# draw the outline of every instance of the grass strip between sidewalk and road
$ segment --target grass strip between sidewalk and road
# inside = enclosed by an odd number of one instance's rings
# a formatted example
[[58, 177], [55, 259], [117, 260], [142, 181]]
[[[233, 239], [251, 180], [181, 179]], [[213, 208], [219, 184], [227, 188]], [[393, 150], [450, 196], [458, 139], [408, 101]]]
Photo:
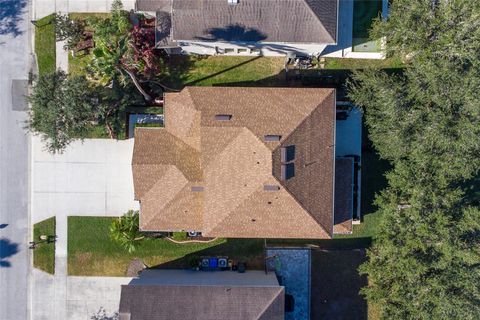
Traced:
[[35, 22], [35, 51], [37, 58], [39, 73], [41, 75], [55, 72], [56, 68], [56, 48], [55, 33], [54, 16], [53, 14], [40, 19]]
[[[33, 252], [33, 263], [34, 267], [42, 270], [51, 274], [54, 274], [55, 262], [55, 242], [50, 243], [39, 243]], [[34, 224], [34, 236], [33, 241], [37, 242], [41, 241], [39, 236], [44, 235], [48, 236], [55, 235], [55, 231], [56, 221], [54, 216], [50, 218]]]

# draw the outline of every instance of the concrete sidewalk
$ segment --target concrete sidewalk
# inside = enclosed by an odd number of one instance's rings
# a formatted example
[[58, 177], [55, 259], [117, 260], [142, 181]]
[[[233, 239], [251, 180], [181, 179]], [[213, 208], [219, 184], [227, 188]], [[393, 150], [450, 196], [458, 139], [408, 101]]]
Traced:
[[[34, 0], [33, 3], [35, 9], [34, 12], [34, 18], [37, 20], [55, 12], [61, 11], [62, 12], [80, 12], [84, 13], [109, 12], [112, 4], [113, 0]], [[135, 5], [135, 0], [122, 0], [123, 6], [125, 10], [129, 10], [134, 9]]]

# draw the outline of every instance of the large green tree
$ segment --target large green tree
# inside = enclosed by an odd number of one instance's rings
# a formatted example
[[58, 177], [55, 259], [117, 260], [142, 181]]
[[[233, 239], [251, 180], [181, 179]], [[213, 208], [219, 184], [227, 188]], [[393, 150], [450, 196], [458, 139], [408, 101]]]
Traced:
[[429, 53], [447, 59], [453, 58], [478, 57], [478, 51], [480, 32], [480, 1], [456, 0], [392, 0], [390, 5], [389, 16], [386, 21], [379, 19], [374, 23], [371, 33], [372, 39], [386, 38], [388, 54], [412, 55]]
[[370, 278], [369, 286], [362, 291], [368, 299], [379, 305], [384, 319], [480, 319], [480, 217], [479, 200], [466, 193], [480, 173], [480, 64], [479, 1], [437, 0], [394, 0], [392, 4], [390, 18], [386, 21], [377, 21], [371, 35], [386, 37], [389, 54], [411, 57], [404, 71], [398, 75], [378, 70], [368, 70], [355, 73], [348, 86], [350, 98], [364, 109], [369, 136], [381, 157], [391, 161], [394, 167], [387, 175], [389, 185], [376, 200], [382, 217], [379, 234], [368, 254], [369, 260], [360, 269]]
[[32, 93], [29, 98], [31, 104], [31, 108], [29, 116], [28, 125], [31, 131], [36, 134], [40, 134], [46, 143], [47, 149], [52, 152], [62, 152], [69, 143], [75, 139], [86, 137], [88, 126], [97, 121], [102, 114], [104, 109], [96, 89], [90, 86], [89, 82], [82, 76], [69, 77], [63, 71], [59, 70], [54, 73], [46, 75], [41, 75], [33, 88]]

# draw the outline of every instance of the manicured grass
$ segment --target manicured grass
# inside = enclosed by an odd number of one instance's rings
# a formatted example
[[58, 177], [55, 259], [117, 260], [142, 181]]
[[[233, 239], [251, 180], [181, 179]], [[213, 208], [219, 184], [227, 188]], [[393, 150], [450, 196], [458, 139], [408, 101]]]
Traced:
[[280, 75], [283, 68], [284, 61], [284, 57], [258, 57], [226, 56], [213, 56], [205, 57], [195, 56], [177, 55], [171, 57], [167, 64], [169, 69], [168, 74], [162, 82], [174, 88], [179, 89], [186, 85], [210, 86], [221, 85], [247, 85], [270, 86], [282, 84], [285, 78]]
[[105, 126], [106, 125], [100, 124], [96, 125], [92, 125], [89, 127], [88, 128], [88, 132], [86, 137], [84, 138], [91, 139], [109, 139], [110, 137]]
[[325, 69], [362, 69], [371, 68], [394, 69], [403, 68], [404, 66], [403, 62], [398, 58], [376, 59], [367, 59], [333, 58], [325, 58]]
[[163, 124], [159, 123], [137, 123], [136, 122], [135, 127], [139, 127], [154, 128], [163, 127]]
[[147, 238], [142, 241], [139, 247], [134, 253], [130, 254], [115, 242], [110, 239], [109, 227], [114, 218], [104, 217], [68, 217], [68, 271], [70, 275], [105, 276], [124, 276], [130, 262], [133, 258], [141, 258], [149, 267], [170, 268], [188, 268], [192, 259], [202, 256], [209, 256], [213, 255], [226, 256], [235, 260], [246, 261], [248, 267], [261, 269], [263, 265], [263, 241], [259, 239], [219, 239], [211, 243], [198, 243], [176, 244], [164, 239]]
[[[51, 274], [54, 274], [55, 260], [55, 242], [50, 243], [41, 243], [34, 249], [33, 254], [33, 266]], [[41, 235], [55, 235], [55, 217], [53, 217], [35, 224], [34, 227], [34, 237], [33, 241], [41, 241], [40, 238]]]
[[40, 75], [54, 72], [56, 70], [55, 27], [53, 21], [54, 18], [52, 14], [37, 21], [35, 31], [35, 51], [37, 58], [38, 67]]
[[107, 18], [110, 14], [111, 13], [69, 13], [69, 17], [72, 19], [77, 20], [86, 20], [90, 17], [103, 18], [103, 19]]

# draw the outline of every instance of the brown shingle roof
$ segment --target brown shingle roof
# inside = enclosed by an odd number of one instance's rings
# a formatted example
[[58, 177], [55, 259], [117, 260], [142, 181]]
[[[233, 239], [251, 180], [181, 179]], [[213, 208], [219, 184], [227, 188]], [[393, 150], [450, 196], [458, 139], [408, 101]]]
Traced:
[[352, 233], [353, 206], [353, 174], [354, 164], [352, 158], [337, 158], [335, 162], [335, 197], [334, 220], [334, 233], [339, 234]]
[[174, 40], [207, 40], [257, 42], [263, 41], [268, 42], [313, 43], [335, 43], [337, 36], [337, 14], [338, 0], [241, 0], [235, 5], [229, 5], [227, 0], [172, 0], [170, 6], [166, 0], [137, 0], [137, 9], [147, 11], [160, 11], [171, 14], [172, 32]]
[[120, 307], [119, 311], [120, 315], [131, 320], [173, 320], [198, 319], [221, 320], [225, 319], [234, 320], [256, 320], [260, 319], [279, 320], [284, 320], [284, 288], [279, 286], [264, 287], [260, 286], [181, 286], [149, 285], [122, 285]]
[[[178, 93], [167, 93], [165, 101], [165, 129], [136, 129], [133, 165], [136, 198], [141, 201], [141, 228], [145, 230], [200, 230], [207, 236], [288, 238], [328, 238], [332, 236], [333, 218], [333, 193], [335, 94], [333, 89], [281, 88], [245, 88], [189, 87]], [[280, 181], [280, 147], [295, 144], [295, 176], [287, 181]], [[281, 141], [265, 141], [264, 136], [269, 134], [280, 135]], [[193, 184], [204, 185], [204, 191], [192, 193], [189, 189]], [[233, 115], [229, 121], [215, 120], [217, 114]], [[279, 185], [279, 191], [264, 190], [264, 185]]]

